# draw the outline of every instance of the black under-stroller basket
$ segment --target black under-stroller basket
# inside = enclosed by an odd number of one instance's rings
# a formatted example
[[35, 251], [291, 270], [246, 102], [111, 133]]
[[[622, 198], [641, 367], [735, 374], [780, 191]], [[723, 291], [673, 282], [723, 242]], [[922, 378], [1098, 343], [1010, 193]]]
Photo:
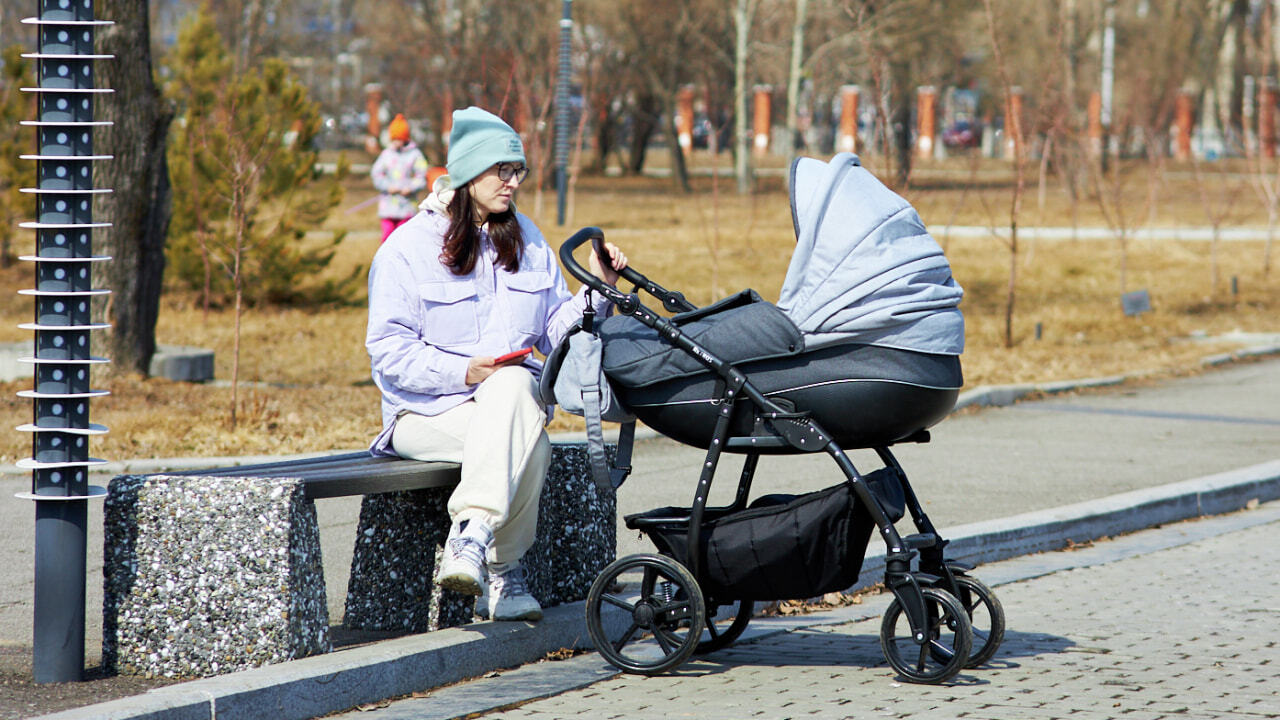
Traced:
[[[726, 508], [708, 508], [701, 527], [702, 560], [700, 581], [705, 595], [721, 603], [743, 600], [763, 601], [814, 598], [830, 592], [844, 591], [856, 583], [875, 523], [865, 506], [861, 504], [847, 481], [828, 488], [800, 495], [780, 494], [760, 496], [747, 509], [733, 512]], [[644, 531], [661, 552], [688, 564], [689, 507], [665, 507], [625, 517], [627, 527]], [[906, 510], [903, 488], [891, 469], [883, 468], [864, 477], [892, 522], [898, 521]]]
[[[844, 448], [878, 447], [900, 441], [940, 421], [953, 408], [963, 380], [957, 356], [930, 354], [866, 344], [846, 342], [807, 349], [802, 334], [784, 313], [749, 289], [718, 302], [671, 318], [682, 333], [719, 358], [739, 368], [764, 395], [786, 409], [807, 411]], [[631, 315], [619, 315], [605, 320], [598, 329], [604, 343], [603, 368], [617, 394], [642, 422], [667, 436], [704, 449], [712, 439], [719, 412], [720, 378], [689, 352], [677, 347]], [[755, 415], [750, 404], [736, 406], [731, 428], [734, 435], [751, 435]]]

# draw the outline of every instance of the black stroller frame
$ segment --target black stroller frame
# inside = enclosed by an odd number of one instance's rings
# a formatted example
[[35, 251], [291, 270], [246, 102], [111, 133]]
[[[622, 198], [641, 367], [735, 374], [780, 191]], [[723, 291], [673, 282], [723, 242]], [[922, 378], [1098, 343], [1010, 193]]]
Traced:
[[[904, 680], [924, 683], [944, 683], [965, 668], [983, 664], [993, 656], [1004, 635], [1004, 612], [991, 589], [967, 574], [973, 566], [944, 557], [947, 544], [927, 517], [900, 464], [886, 445], [872, 448], [901, 487], [906, 511], [910, 513], [917, 532], [903, 537], [868, 482], [842, 449], [807, 411], [789, 411], [762, 393], [745, 374], [685, 334], [675, 323], [643, 306], [637, 293], [642, 290], [659, 300], [669, 313], [696, 310], [681, 293], [663, 288], [629, 267], [619, 274], [635, 286], [627, 294], [607, 284], [577, 263], [572, 252], [590, 240], [596, 253], [604, 257], [602, 230], [584, 227], [560, 246], [560, 261], [574, 277], [611, 300], [619, 313], [632, 316], [717, 375], [717, 420], [687, 519], [687, 552], [623, 557], [601, 572], [588, 597], [587, 622], [595, 645], [610, 662], [628, 672], [658, 674], [679, 666], [695, 652], [711, 651], [729, 644], [743, 632], [751, 616], [753, 602], [742, 600], [728, 628], [717, 628], [713, 616], [719, 607], [733, 601], [702, 597], [704, 518], [723, 516], [746, 509], [759, 457], [763, 454], [826, 453], [835, 461], [862, 507], [867, 510], [886, 546], [884, 583], [894, 598], [883, 619], [880, 641], [887, 659]], [[746, 455], [734, 501], [724, 507], [707, 507], [713, 479], [723, 452]], [[623, 572], [646, 570], [639, 603], [622, 602], [610, 592]], [[632, 612], [632, 623], [619, 639], [610, 638], [604, 626], [603, 609], [608, 604]], [[750, 435], [732, 435], [730, 422], [736, 407], [749, 402], [755, 419]], [[626, 645], [647, 632], [658, 647], [657, 658], [635, 658], [623, 653]], [[628, 526], [644, 531], [662, 547], [651, 532], [684, 518], [628, 518]], [[971, 620], [976, 610], [984, 614], [986, 626], [976, 648]], [[921, 430], [898, 442], [929, 442], [928, 430]], [[897, 627], [900, 615], [907, 620], [906, 635]], [[701, 640], [703, 627], [710, 632], [710, 640]]]

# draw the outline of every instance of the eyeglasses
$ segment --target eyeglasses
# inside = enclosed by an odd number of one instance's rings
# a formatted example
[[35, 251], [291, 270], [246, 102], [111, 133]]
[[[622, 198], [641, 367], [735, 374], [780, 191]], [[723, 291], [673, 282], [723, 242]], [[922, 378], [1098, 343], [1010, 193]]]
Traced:
[[502, 162], [497, 165], [497, 174], [500, 180], [505, 183], [510, 181], [514, 176], [518, 185], [526, 179], [530, 169], [524, 165], [518, 165], [508, 162]]

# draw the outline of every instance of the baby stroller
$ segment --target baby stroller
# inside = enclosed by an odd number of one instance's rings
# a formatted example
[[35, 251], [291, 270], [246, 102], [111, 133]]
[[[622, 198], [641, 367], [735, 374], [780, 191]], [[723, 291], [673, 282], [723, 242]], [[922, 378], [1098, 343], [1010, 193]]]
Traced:
[[[871, 533], [877, 529], [886, 545], [885, 585], [894, 596], [882, 620], [880, 640], [886, 659], [903, 679], [938, 684], [991, 659], [1004, 636], [1004, 613], [993, 591], [967, 573], [973, 566], [944, 558], [945, 541], [929, 521], [889, 446], [897, 443], [929, 441], [928, 429], [952, 410], [962, 382], [958, 357], [964, 333], [949, 265], [912, 208], [863, 169], [852, 154], [839, 154], [829, 163], [803, 158], [792, 165], [792, 208], [798, 244], [777, 306], [748, 290], [701, 309], [628, 267], [620, 275], [635, 286], [629, 294], [613, 289], [574, 261], [573, 251], [590, 240], [601, 253], [602, 230], [586, 227], [560, 246], [561, 262], [575, 278], [614, 301], [618, 313], [595, 327], [603, 345], [603, 369], [618, 397], [642, 422], [666, 436], [708, 451], [690, 506], [664, 507], [624, 518], [627, 527], [641, 531], [654, 543], [659, 553], [623, 557], [603, 569], [587, 597], [587, 626], [596, 647], [609, 662], [627, 672], [656, 675], [674, 669], [693, 655], [727, 646], [745, 632], [756, 602], [815, 597], [855, 585]], [[847, 480], [818, 492], [750, 498], [753, 478], [761, 454], [827, 453]], [[712, 481], [723, 452], [746, 455], [734, 501], [723, 507], [708, 507]], [[885, 466], [865, 475], [855, 468], [845, 449], [872, 448]], [[640, 302], [640, 289], [659, 300], [672, 317], [663, 317]], [[893, 525], [909, 511], [917, 532], [902, 536]], [[624, 592], [622, 578], [639, 573], [639, 594]], [[922, 337], [929, 352], [910, 350]]]

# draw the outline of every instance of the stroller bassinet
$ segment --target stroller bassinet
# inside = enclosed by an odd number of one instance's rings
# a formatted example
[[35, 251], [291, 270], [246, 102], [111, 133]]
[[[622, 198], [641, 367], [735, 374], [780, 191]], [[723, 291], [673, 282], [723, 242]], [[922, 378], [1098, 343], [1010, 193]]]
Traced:
[[[674, 316], [671, 322], [713, 354], [736, 365], [765, 395], [790, 411], [801, 408], [809, 412], [843, 448], [861, 448], [892, 444], [915, 434], [941, 420], [953, 407], [963, 380], [958, 357], [845, 341], [805, 351], [805, 338], [784, 313], [749, 290], [705, 308]], [[608, 318], [599, 328], [604, 344], [603, 368], [622, 400], [645, 424], [674, 439], [705, 449], [711, 440], [719, 411], [717, 376], [691, 356], [675, 348], [632, 316]], [[736, 407], [731, 426], [734, 435], [749, 435], [754, 418], [749, 406]]]
[[[938, 422], [954, 405], [962, 380], [958, 356], [963, 348], [963, 319], [957, 307], [962, 295], [948, 263], [913, 208], [862, 168], [856, 156], [842, 153], [827, 164], [803, 157], [793, 165], [791, 210], [797, 242], [777, 306], [765, 303], [750, 289], [707, 307], [675, 315], [671, 321], [710, 353], [739, 367], [766, 396], [785, 407], [806, 409], [844, 448], [873, 447], [902, 440]], [[645, 424], [689, 445], [707, 447], [717, 416], [715, 374], [695, 356], [683, 352], [632, 315], [621, 315], [603, 322], [599, 332], [604, 344], [604, 370], [625, 402]], [[740, 434], [750, 433], [751, 414], [740, 407], [732, 428]]]

